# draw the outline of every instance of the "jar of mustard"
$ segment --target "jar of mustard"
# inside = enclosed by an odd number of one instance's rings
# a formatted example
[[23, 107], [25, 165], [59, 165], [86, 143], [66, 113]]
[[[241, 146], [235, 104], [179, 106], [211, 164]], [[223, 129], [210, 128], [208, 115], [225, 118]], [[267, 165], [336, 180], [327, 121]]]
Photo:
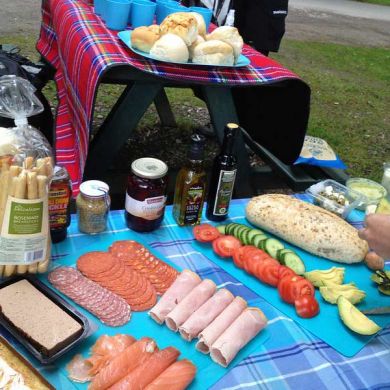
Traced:
[[76, 199], [76, 203], [78, 220], [78, 227], [81, 232], [91, 234], [102, 232], [106, 229], [108, 216], [110, 205], [109, 186], [104, 182], [96, 180], [90, 180], [81, 184], [80, 188], [80, 192]]

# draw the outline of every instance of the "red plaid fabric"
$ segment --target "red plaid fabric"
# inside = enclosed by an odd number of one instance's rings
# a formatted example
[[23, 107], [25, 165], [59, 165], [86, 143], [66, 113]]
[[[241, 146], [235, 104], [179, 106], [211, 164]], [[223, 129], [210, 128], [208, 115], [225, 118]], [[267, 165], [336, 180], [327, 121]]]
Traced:
[[57, 162], [69, 170], [73, 184], [74, 195], [77, 195], [82, 178], [88, 151], [89, 135], [93, 113], [93, 104], [99, 81], [104, 72], [111, 66], [126, 64], [167, 79], [176, 79], [193, 83], [221, 83], [232, 86], [251, 86], [289, 79], [298, 79], [296, 75], [273, 60], [262, 55], [248, 46], [244, 47], [243, 54], [250, 58], [252, 64], [243, 68], [192, 67], [151, 61], [132, 52], [117, 38], [116, 33], [109, 30], [95, 13], [92, 6], [79, 0], [42, 0], [42, 25], [37, 47], [38, 51], [56, 68], [55, 80], [57, 84], [59, 102], [56, 121], [56, 152]]

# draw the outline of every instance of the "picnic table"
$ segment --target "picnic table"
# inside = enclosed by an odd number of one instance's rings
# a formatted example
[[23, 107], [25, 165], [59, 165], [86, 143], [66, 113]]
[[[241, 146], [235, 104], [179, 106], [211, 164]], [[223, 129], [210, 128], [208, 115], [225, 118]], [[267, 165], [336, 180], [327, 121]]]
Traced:
[[[180, 65], [149, 60], [132, 52], [117, 38], [117, 32], [107, 29], [102, 20], [94, 12], [93, 6], [85, 1], [77, 0], [42, 0], [42, 27], [37, 47], [42, 56], [54, 67], [59, 99], [56, 122], [56, 153], [57, 161], [68, 168], [73, 182], [74, 195], [76, 195], [84, 173], [86, 178], [99, 178], [108, 168], [150, 104], [155, 101], [162, 122], [168, 124], [173, 122], [164, 89], [168, 87], [181, 88], [192, 88], [206, 103], [218, 139], [222, 141], [224, 125], [229, 122], [238, 122], [256, 140], [287, 164], [293, 163], [298, 156], [302, 146], [309, 116], [310, 89], [298, 76], [275, 61], [262, 55], [245, 44], [243, 52], [252, 62], [248, 67], [238, 68]], [[97, 89], [100, 83], [126, 84], [126, 88], [95, 137], [90, 143], [92, 122]], [[242, 136], [237, 142], [239, 166], [236, 190], [236, 197], [250, 194], [250, 174], [249, 163]]]
[[[226, 374], [210, 388], [214, 390], [259, 389], [336, 389], [361, 390], [387, 389], [390, 382], [390, 328], [385, 328], [380, 332], [359, 352], [355, 356], [348, 358], [338, 352], [265, 300], [257, 293], [242, 283], [230, 273], [226, 272], [193, 246], [192, 227], [179, 227], [173, 220], [171, 206], [168, 205], [161, 228], [146, 234], [136, 233], [126, 228], [123, 211], [112, 211], [109, 216], [108, 229], [104, 232], [97, 235], [87, 235], [79, 232], [75, 216], [72, 214], [72, 222], [68, 232], [67, 240], [53, 246], [53, 266], [64, 264], [70, 258], [77, 258], [81, 251], [89, 250], [91, 245], [104, 244], [110, 240], [125, 239], [140, 239], [147, 243], [148, 247], [162, 258], [171, 262], [179, 269], [190, 269], [196, 272], [203, 278], [210, 278], [220, 287], [224, 287], [247, 300], [249, 304], [260, 301], [260, 306], [268, 319], [267, 331], [270, 335], [256, 350], [233, 367], [226, 370]], [[73, 388], [84, 388], [69, 381], [66, 377], [65, 364], [75, 353], [87, 351], [86, 341], [66, 356], [65, 362], [47, 367], [40, 366], [34, 359], [33, 363], [58, 390], [67, 390]], [[247, 199], [237, 199], [232, 201], [229, 217], [229, 221], [238, 221], [243, 218]], [[3, 331], [4, 336], [23, 353], [25, 352], [10, 335]], [[133, 313], [133, 317], [129, 324], [130, 325], [143, 313]], [[354, 223], [357, 228], [362, 224], [359, 216]], [[180, 339], [177, 334], [172, 333], [172, 337]], [[149, 319], [145, 321], [154, 322]]]

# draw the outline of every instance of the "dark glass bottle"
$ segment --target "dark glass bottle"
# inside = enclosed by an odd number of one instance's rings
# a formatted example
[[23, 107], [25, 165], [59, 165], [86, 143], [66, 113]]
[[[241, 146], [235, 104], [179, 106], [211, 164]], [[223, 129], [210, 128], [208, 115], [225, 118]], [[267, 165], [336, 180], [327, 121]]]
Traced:
[[204, 201], [205, 200], [207, 175], [203, 166], [203, 159], [205, 140], [204, 136], [194, 133], [191, 137], [191, 144], [187, 162], [181, 169], [178, 174], [176, 181], [173, 208], [173, 215], [178, 225], [182, 226], [187, 225], [194, 225], [200, 223]]
[[65, 167], [55, 166], [52, 179], [49, 190], [48, 206], [49, 212], [49, 219], [51, 239], [54, 244], [62, 241], [67, 237], [67, 229], [70, 224], [70, 202], [72, 194], [71, 183], [69, 175]]
[[225, 126], [225, 134], [222, 147], [221, 152], [214, 160], [211, 174], [209, 190], [207, 198], [207, 204], [206, 215], [209, 220], [216, 221], [221, 221], [226, 219], [232, 195], [237, 169], [237, 160], [232, 151], [235, 137], [238, 132], [239, 128], [238, 124], [230, 123]]

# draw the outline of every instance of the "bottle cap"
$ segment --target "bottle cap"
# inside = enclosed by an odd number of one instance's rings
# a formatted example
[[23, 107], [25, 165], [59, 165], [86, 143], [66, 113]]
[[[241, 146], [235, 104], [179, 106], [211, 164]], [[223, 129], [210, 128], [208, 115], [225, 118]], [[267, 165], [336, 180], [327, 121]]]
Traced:
[[199, 160], [203, 159], [203, 152], [206, 139], [203, 135], [195, 133], [191, 135], [191, 144], [189, 154], [189, 158], [193, 160]]
[[88, 180], [90, 181], [83, 182], [80, 186], [80, 191], [83, 195], [94, 198], [102, 198], [106, 196], [108, 194], [109, 190], [109, 186], [105, 183], [101, 181], [95, 180]]
[[158, 179], [166, 175], [168, 170], [168, 166], [162, 161], [158, 159], [146, 157], [147, 158], [141, 158], [134, 161], [131, 166], [131, 169], [134, 174], [142, 178], [153, 179]]

